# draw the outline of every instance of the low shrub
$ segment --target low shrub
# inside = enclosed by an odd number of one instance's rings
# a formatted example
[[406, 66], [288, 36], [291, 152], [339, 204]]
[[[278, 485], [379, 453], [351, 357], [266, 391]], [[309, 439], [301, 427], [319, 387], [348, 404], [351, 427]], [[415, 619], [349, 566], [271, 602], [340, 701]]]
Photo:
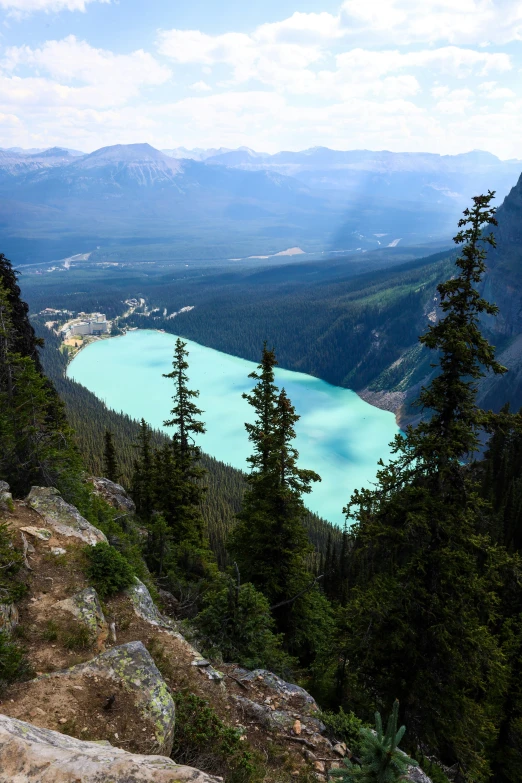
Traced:
[[359, 755], [361, 744], [361, 737], [360, 730], [366, 725], [352, 712], [344, 712], [341, 707], [338, 713], [327, 711], [321, 713], [319, 717], [326, 727], [327, 733], [332, 739], [345, 742], [348, 747], [355, 756]]
[[263, 778], [265, 772], [255, 751], [245, 746], [241, 733], [238, 729], [227, 726], [205, 700], [188, 691], [178, 691], [174, 696], [176, 707], [176, 725], [172, 758], [177, 762], [196, 767], [210, 774], [224, 776], [228, 783], [255, 783]]
[[133, 584], [135, 577], [132, 566], [120, 552], [108, 544], [101, 542], [94, 546], [86, 548], [86, 554], [88, 562], [87, 575], [90, 582], [95, 588], [99, 595], [103, 599], [109, 598]]
[[0, 692], [10, 683], [27, 678], [32, 676], [32, 669], [25, 656], [23, 648], [17, 643], [4, 631], [0, 631]]
[[0, 603], [13, 603], [20, 599], [27, 591], [27, 586], [18, 576], [24, 562], [22, 554], [14, 548], [11, 531], [7, 523], [0, 521]]
[[70, 618], [71, 619], [57, 621], [51, 620], [46, 623], [45, 627], [41, 633], [41, 638], [48, 642], [57, 642], [62, 645], [65, 649], [73, 651], [78, 651], [90, 649], [93, 645], [95, 640], [94, 636], [87, 625]]
[[86, 650], [92, 647], [94, 640], [93, 635], [87, 626], [81, 623], [73, 623], [65, 631], [63, 635], [63, 644], [66, 649], [73, 651], [77, 651]]

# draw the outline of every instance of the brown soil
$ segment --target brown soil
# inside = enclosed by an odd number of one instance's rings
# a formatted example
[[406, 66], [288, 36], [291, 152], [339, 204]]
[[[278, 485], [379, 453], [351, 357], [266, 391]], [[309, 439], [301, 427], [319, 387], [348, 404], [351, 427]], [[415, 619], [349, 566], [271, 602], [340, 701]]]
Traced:
[[[111, 680], [80, 673], [63, 678], [53, 673], [92, 659], [97, 653], [96, 642], [84, 649], [68, 649], [68, 641], [74, 633], [77, 621], [56, 609], [55, 604], [88, 586], [84, 573], [84, 544], [79, 540], [54, 533], [46, 542], [25, 534], [34, 551], [27, 553], [31, 571], [25, 573], [29, 590], [19, 605], [20, 621], [18, 633], [37, 678], [8, 688], [2, 695], [0, 711], [10, 716], [83, 739], [108, 741], [113, 745], [133, 752], [148, 753], [153, 746], [153, 726], [145, 722], [132, 697]], [[306, 743], [297, 741], [291, 732], [270, 732], [245, 715], [233, 697], [242, 696], [274, 709], [292, 709], [291, 705], [280, 700], [262, 680], [240, 685], [233, 665], [216, 666], [226, 675], [223, 683], [208, 680], [204, 668], [193, 666], [194, 650], [186, 641], [148, 623], [137, 616], [129, 599], [120, 594], [103, 605], [106, 621], [116, 623], [116, 645], [139, 640], [147, 647], [172, 692], [185, 689], [205, 699], [227, 725], [242, 726], [249, 744], [261, 753], [268, 771], [267, 783], [288, 783], [289, 779], [306, 782], [313, 771], [313, 766], [305, 759]], [[21, 527], [46, 528], [41, 516], [18, 501], [14, 513], [6, 515], [15, 533], [15, 546], [22, 548]], [[319, 757], [332, 756], [331, 749], [321, 743], [314, 752]], [[104, 709], [108, 698], [116, 694], [112, 709]], [[56, 555], [51, 552], [56, 546], [66, 550], [66, 554]], [[103, 650], [115, 643], [106, 639]]]

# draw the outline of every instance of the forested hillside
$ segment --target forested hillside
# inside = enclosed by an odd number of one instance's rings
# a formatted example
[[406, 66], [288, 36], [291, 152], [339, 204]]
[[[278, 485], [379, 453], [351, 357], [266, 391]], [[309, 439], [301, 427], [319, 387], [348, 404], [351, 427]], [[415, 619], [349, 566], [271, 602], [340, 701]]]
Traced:
[[[207, 534], [201, 455], [192, 438], [205, 427], [198, 404], [199, 390], [191, 387], [186, 343], [177, 338], [171, 374], [172, 406], [167, 426], [169, 437], [158, 437], [142, 420], [133, 439], [137, 444], [130, 485], [137, 518], [110, 510], [85, 481], [85, 461], [65, 416], [59, 394], [43, 373], [36, 354], [37, 345], [11, 264], [1, 256], [0, 317], [0, 477], [22, 498], [35, 482], [56, 500], [55, 487], [108, 536], [89, 551], [87, 573], [103, 592], [119, 592], [138, 576], [167, 593], [177, 619], [185, 621], [211, 659], [278, 672], [307, 684], [323, 706], [325, 724], [357, 750], [340, 771], [341, 780], [370, 780], [378, 768], [394, 783], [404, 776], [394, 741], [404, 737], [404, 728], [395, 734], [399, 719], [407, 728], [403, 746], [439, 783], [519, 783], [522, 775], [522, 590], [520, 576], [522, 568], [522, 416], [505, 406], [496, 414], [479, 406], [479, 385], [485, 377], [508, 375], [488, 337], [499, 309], [480, 293], [497, 223], [490, 194], [476, 197], [457, 227], [457, 257], [432, 259], [381, 276], [347, 281], [344, 304], [351, 317], [352, 332], [367, 311], [376, 319], [392, 312], [391, 323], [404, 325], [406, 348], [412, 332], [403, 311], [426, 318], [419, 342], [434, 370], [417, 397], [423, 420], [396, 436], [390, 464], [381, 463], [375, 486], [355, 492], [345, 510], [348, 524], [340, 539], [328, 535], [322, 556], [315, 555], [306, 528], [306, 496], [318, 475], [299, 463], [295, 430], [299, 416], [287, 394], [275, 384], [276, 352], [266, 344], [246, 399], [255, 414], [246, 431], [250, 446], [249, 469], [235, 524], [215, 552]], [[134, 424], [110, 413], [60, 377], [63, 361], [52, 347], [48, 366], [85, 441], [86, 459], [93, 459], [95, 423], [107, 473], [116, 478], [119, 443], [106, 432], [113, 428], [131, 461], [131, 449], [126, 434]], [[28, 676], [19, 642], [0, 633], [0, 675], [11, 681]], [[0, 552], [0, 577], [15, 594], [13, 547], [7, 542]], [[394, 705], [388, 733], [357, 732], [379, 710], [388, 714]], [[361, 313], [350, 297], [364, 293]], [[207, 519], [223, 502], [222, 498], [206, 508]], [[293, 723], [293, 741], [300, 739], [301, 724]], [[25, 549], [17, 557], [18, 571], [23, 568]]]
[[[65, 404], [68, 419], [75, 433], [75, 437], [88, 470], [94, 475], [104, 475], [104, 434], [107, 430], [112, 432], [117, 455], [120, 482], [130, 487], [137, 453], [136, 445], [139, 433], [139, 423], [126, 415], [108, 409], [105, 404], [83, 386], [67, 378], [65, 372], [67, 362], [66, 355], [59, 351], [61, 341], [53, 332], [44, 327], [42, 319], [33, 319], [37, 333], [44, 341], [45, 346], [41, 353], [42, 362], [45, 370]], [[241, 505], [245, 489], [244, 475], [239, 471], [214, 459], [209, 455], [202, 453], [201, 460], [206, 473], [201, 483], [209, 488], [202, 497], [202, 510], [212, 547], [220, 562], [226, 561], [225, 540], [234, 522]], [[321, 554], [325, 555], [328, 539], [338, 543], [341, 535], [339, 530], [313, 513], [307, 512], [305, 522], [311, 541]], [[166, 441], [166, 436], [159, 432], [152, 432], [153, 445], [160, 448]]]
[[[28, 276], [26, 284], [27, 296], [34, 306], [79, 307], [82, 300], [88, 308], [104, 310], [110, 318], [124, 313], [124, 299], [136, 295], [146, 299], [146, 314], [135, 313], [120, 325], [165, 329], [217, 349], [255, 361], [264, 339], [276, 349], [281, 366], [315, 375], [334, 384], [352, 388], [377, 405], [399, 412], [401, 422], [408, 419], [408, 405], [431, 374], [429, 358], [417, 341], [417, 335], [436, 317], [438, 305], [436, 286], [447, 275], [455, 256], [452, 250], [406, 261], [402, 251], [384, 252], [312, 262], [296, 262], [270, 267], [213, 270], [207, 267], [180, 268], [174, 265], [167, 271], [159, 267], [94, 270], [85, 266], [75, 271], [66, 289], [64, 275], [45, 279]], [[522, 178], [499, 208], [496, 245], [491, 251], [481, 290], [501, 307], [499, 320], [483, 317], [483, 326], [511, 371], [510, 375], [496, 380], [490, 375], [481, 382], [479, 393], [483, 405], [498, 410], [503, 400], [509, 400], [515, 409], [522, 405], [520, 286], [522, 259], [520, 248]], [[194, 309], [174, 317], [172, 315], [188, 305]], [[79, 292], [70, 292], [70, 283], [81, 288]]]

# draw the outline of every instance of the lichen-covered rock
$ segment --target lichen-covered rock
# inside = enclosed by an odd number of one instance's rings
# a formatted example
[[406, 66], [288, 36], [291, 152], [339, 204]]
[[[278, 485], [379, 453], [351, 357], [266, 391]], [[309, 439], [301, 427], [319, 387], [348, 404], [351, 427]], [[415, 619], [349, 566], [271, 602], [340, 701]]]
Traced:
[[[235, 702], [241, 709], [245, 717], [255, 721], [268, 730], [278, 730], [288, 733], [294, 728], [296, 721], [295, 713], [284, 710], [273, 710], [268, 706], [254, 701], [245, 697], [239, 696], [233, 696]], [[324, 730], [324, 726], [318, 721], [314, 719], [308, 719], [309, 728], [306, 724], [302, 726], [303, 733], [310, 734], [320, 734], [321, 728]]]
[[19, 624], [19, 615], [17, 607], [11, 603], [2, 603], [0, 606], [0, 631], [10, 632]]
[[48, 541], [52, 536], [52, 532], [45, 528], [37, 528], [33, 526], [26, 526], [21, 528], [21, 531], [33, 537], [43, 541]]
[[271, 721], [271, 710], [267, 707], [242, 696], [233, 696], [233, 699], [240, 708], [245, 718], [253, 720], [261, 726], [270, 730], [278, 727]]
[[265, 687], [269, 688], [278, 697], [278, 701], [286, 704], [290, 708], [302, 715], [311, 715], [320, 710], [313, 697], [305, 690], [299, 686], [285, 681], [270, 671], [259, 669], [249, 672], [238, 669], [237, 672], [243, 682], [257, 682], [261, 681]]
[[136, 509], [135, 503], [128, 495], [124, 487], [103, 477], [91, 477], [90, 481], [93, 483], [95, 493], [101, 496], [111, 506], [129, 514], [134, 514]]
[[34, 510], [44, 519], [46, 524], [60, 534], [65, 536], [78, 538], [90, 545], [94, 545], [100, 542], [107, 542], [106, 536], [83, 517], [75, 507], [63, 500], [57, 489], [50, 487], [32, 487], [30, 492], [26, 499], [27, 505]]
[[22, 721], [0, 715], [0, 783], [80, 783], [100, 783], [104, 781], [114, 783], [185, 783], [216, 783], [219, 779], [189, 767], [181, 766], [162, 756], [147, 756], [132, 754], [112, 746], [108, 743], [85, 742], [51, 730], [39, 728]]
[[152, 625], [174, 631], [177, 629], [176, 624], [173, 620], [161, 614], [156, 606], [148, 589], [140, 580], [136, 578], [135, 583], [126, 589], [125, 593], [130, 599], [136, 615]]
[[9, 492], [10, 488], [8, 483], [4, 481], [0, 481], [0, 512], [14, 511], [14, 505], [11, 493]]
[[[155, 752], [168, 757], [172, 750], [175, 722], [175, 705], [167, 686], [148, 651], [141, 642], [135, 641], [111, 649], [88, 662], [67, 671], [72, 672], [79, 671], [107, 677], [122, 684], [125, 689], [134, 695], [138, 707], [146, 720], [153, 723], [156, 742]], [[61, 677], [65, 673], [59, 673]]]
[[98, 596], [94, 588], [89, 587], [69, 598], [58, 602], [54, 606], [55, 609], [67, 612], [71, 614], [80, 622], [88, 628], [92, 638], [97, 642], [98, 649], [101, 649], [108, 636], [108, 628]]
[[410, 781], [410, 783], [432, 783], [431, 779], [426, 774], [420, 767], [409, 767], [404, 781]]
[[160, 613], [153, 600], [148, 589], [140, 580], [136, 579], [135, 584], [129, 587], [125, 592], [131, 601], [135, 612], [137, 616], [154, 626], [162, 628], [175, 637], [183, 642], [188, 652], [192, 654], [193, 658], [193, 665], [198, 666], [208, 679], [217, 683], [221, 683], [224, 679], [224, 674], [216, 669], [207, 661], [203, 664], [204, 659], [201, 655], [183, 636], [178, 630], [176, 622], [172, 619]]

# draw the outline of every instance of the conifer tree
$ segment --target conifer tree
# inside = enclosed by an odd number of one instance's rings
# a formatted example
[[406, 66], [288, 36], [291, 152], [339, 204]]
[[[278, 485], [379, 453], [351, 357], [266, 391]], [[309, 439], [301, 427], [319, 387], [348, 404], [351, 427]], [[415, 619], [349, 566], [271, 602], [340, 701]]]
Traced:
[[295, 436], [294, 426], [299, 417], [283, 389], [280, 393], [274, 382], [275, 355], [265, 344], [259, 369], [249, 376], [257, 381], [252, 393], [244, 395], [256, 412], [255, 422], [245, 425], [254, 450], [249, 460], [252, 469], [247, 478], [248, 487], [238, 522], [229, 539], [229, 550], [238, 564], [243, 581], [252, 582], [269, 600], [279, 630], [286, 633], [289, 649], [303, 656], [314, 632], [321, 624], [318, 613], [327, 624], [330, 615], [324, 597], [317, 589], [317, 580], [308, 568], [308, 557], [312, 550], [303, 522], [306, 512], [301, 495], [311, 491], [311, 483], [321, 479], [315, 472], [297, 467], [298, 453], [293, 444]]
[[454, 239], [455, 243], [465, 245], [456, 261], [457, 275], [438, 286], [441, 310], [444, 316], [434, 325], [430, 325], [426, 333], [420, 337], [421, 344], [438, 353], [440, 371], [427, 387], [422, 389], [418, 404], [426, 411], [430, 411], [430, 417], [410, 433], [410, 441], [415, 450], [417, 460], [422, 460], [423, 470], [430, 469], [442, 479], [447, 477], [449, 473], [460, 474], [460, 462], [474, 454], [478, 449], [480, 431], [486, 424], [489, 418], [476, 404], [477, 381], [487, 373], [502, 374], [507, 370], [495, 360], [495, 349], [482, 334], [479, 320], [482, 315], [496, 316], [499, 308], [484, 299], [477, 289], [486, 269], [486, 246], [496, 246], [493, 233], [483, 233], [484, 226], [497, 224], [494, 209], [490, 205], [495, 193], [490, 191], [487, 195], [473, 197], [473, 208], [464, 210], [464, 216], [458, 223], [460, 230]]
[[0, 479], [7, 480], [15, 494], [24, 496], [33, 484], [57, 486], [70, 500], [79, 502], [79, 497], [84, 495], [81, 479], [81, 462], [74, 446], [72, 433], [67, 423], [62, 404], [50, 382], [42, 373], [37, 351], [39, 343], [28, 320], [26, 304], [21, 301], [15, 273], [4, 255], [0, 256]]
[[114, 446], [113, 434], [110, 430], [106, 430], [104, 436], [104, 469], [105, 475], [110, 481], [117, 482], [119, 478], [119, 474], [117, 458], [115, 444]]
[[331, 776], [343, 783], [396, 783], [404, 779], [409, 767], [418, 766], [418, 762], [410, 758], [398, 748], [406, 730], [405, 726], [398, 727], [399, 703], [396, 699], [388, 722], [386, 732], [383, 731], [382, 720], [379, 712], [375, 712], [375, 731], [367, 728], [361, 728], [362, 741], [361, 746], [361, 765], [356, 765], [347, 759], [344, 763], [344, 768], [332, 771]]
[[499, 705], [509, 669], [496, 633], [500, 617], [497, 590], [504, 569], [509, 568], [509, 555], [489, 536], [488, 505], [480, 496], [473, 469], [464, 463], [475, 452], [479, 431], [489, 420], [476, 404], [477, 380], [488, 370], [498, 374], [505, 370], [494, 359], [494, 350], [480, 333], [479, 316], [483, 313], [494, 315], [497, 309], [481, 298], [476, 289], [485, 268], [484, 244], [493, 244], [493, 237], [482, 233], [483, 226], [494, 221], [490, 194], [474, 198], [474, 208], [465, 211], [455, 242], [465, 244], [453, 278], [439, 287], [443, 317], [420, 340], [439, 355], [439, 372], [421, 393], [420, 404], [431, 417], [397, 437], [393, 445], [396, 456], [388, 466], [380, 464], [377, 489], [356, 491], [346, 511], [353, 520], [350, 548], [347, 604], [344, 613], [344, 638], [338, 655], [351, 663], [347, 675], [351, 686], [384, 704], [397, 697], [415, 741], [427, 748], [446, 763], [457, 765], [457, 780], [488, 780], [487, 750], [498, 727]]
[[149, 521], [148, 564], [174, 593], [214, 576], [215, 567], [214, 559], [209, 547], [203, 520], [201, 506], [205, 489], [200, 482], [205, 472], [200, 465], [201, 452], [193, 437], [204, 432], [205, 428], [199, 417], [202, 412], [193, 401], [200, 393], [188, 388], [188, 366], [186, 344], [178, 338], [175, 347], [172, 372], [164, 376], [174, 381], [173, 406], [170, 419], [163, 424], [176, 428], [172, 439], [153, 452], [150, 443], [150, 432], [143, 421], [140, 442], [141, 459], [137, 461], [134, 484], [140, 501], [138, 507], [148, 509], [146, 517]]
[[172, 418], [164, 422], [164, 426], [175, 427], [175, 433], [174, 438], [179, 445], [179, 451], [184, 468], [191, 468], [201, 452], [194, 444], [194, 435], [205, 433], [205, 426], [199, 418], [202, 412], [192, 400], [199, 398], [199, 391], [188, 389], [188, 353], [185, 342], [177, 338], [174, 351], [173, 370], [168, 374], [164, 374], [165, 378], [173, 379], [175, 388], [173, 399], [174, 405], [170, 413]]
[[164, 449], [163, 456], [163, 465], [157, 472], [159, 482], [156, 495], [160, 502], [160, 508], [168, 523], [175, 531], [175, 540], [183, 540], [199, 544], [203, 544], [203, 523], [200, 506], [204, 490], [201, 481], [204, 471], [200, 464], [201, 449], [195, 444], [194, 436], [205, 433], [205, 425], [200, 419], [202, 412], [193, 401], [199, 396], [199, 391], [188, 389], [188, 353], [185, 342], [177, 338], [174, 351], [173, 370], [163, 376], [174, 381], [173, 407], [171, 411], [171, 419], [165, 421], [163, 425], [175, 428], [169, 455]]
[[146, 421], [142, 418], [140, 422], [140, 428], [137, 442], [135, 445], [137, 452], [137, 456], [134, 462], [134, 467], [131, 492], [139, 514], [145, 521], [149, 520], [154, 509], [154, 484], [155, 478], [153, 462], [152, 433]]

